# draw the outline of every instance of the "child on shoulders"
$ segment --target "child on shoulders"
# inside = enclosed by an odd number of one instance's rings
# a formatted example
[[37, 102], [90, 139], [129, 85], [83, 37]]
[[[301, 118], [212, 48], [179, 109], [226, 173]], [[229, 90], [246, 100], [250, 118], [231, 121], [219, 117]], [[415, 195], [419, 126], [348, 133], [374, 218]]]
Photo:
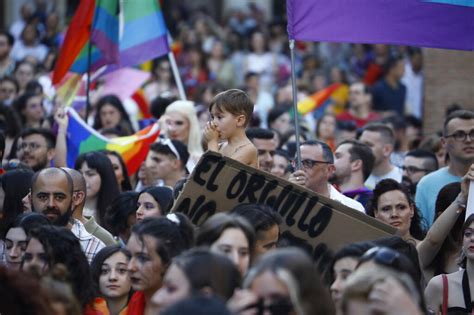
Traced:
[[211, 121], [205, 126], [203, 139], [207, 144], [207, 150], [219, 152], [224, 156], [229, 157], [247, 165], [258, 168], [258, 153], [256, 148], [246, 135], [245, 130], [252, 116], [254, 106], [248, 95], [240, 89], [230, 89], [216, 95], [211, 102], [209, 108], [211, 116]]

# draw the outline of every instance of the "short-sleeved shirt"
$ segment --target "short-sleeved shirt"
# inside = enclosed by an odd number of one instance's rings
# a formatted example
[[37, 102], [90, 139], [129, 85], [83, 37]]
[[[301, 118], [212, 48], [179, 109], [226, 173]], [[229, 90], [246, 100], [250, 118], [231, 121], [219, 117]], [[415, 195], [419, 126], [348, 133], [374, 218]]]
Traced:
[[423, 177], [418, 184], [416, 190], [415, 202], [425, 222], [426, 228], [429, 228], [433, 224], [435, 213], [435, 206], [438, 193], [445, 185], [455, 182], [461, 182], [461, 177], [453, 175], [448, 171], [448, 167], [444, 167]]

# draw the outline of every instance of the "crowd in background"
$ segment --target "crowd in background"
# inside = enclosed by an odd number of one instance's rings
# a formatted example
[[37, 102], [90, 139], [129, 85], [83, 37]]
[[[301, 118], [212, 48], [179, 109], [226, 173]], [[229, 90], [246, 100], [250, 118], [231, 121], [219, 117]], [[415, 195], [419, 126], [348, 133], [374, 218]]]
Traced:
[[[474, 112], [454, 103], [448, 108], [444, 122], [433, 135], [423, 134], [423, 50], [399, 46], [331, 43], [296, 43], [297, 100], [304, 100], [337, 84], [337, 90], [322, 109], [302, 115], [292, 109], [291, 69], [285, 18], [270, 19], [267, 11], [254, 4], [227, 12], [219, 21], [207, 14], [205, 8], [173, 7], [167, 20], [173, 42], [172, 47], [188, 101], [182, 100], [167, 56], [151, 61], [150, 78], [141, 88], [148, 110], [161, 129], [160, 137], [152, 145], [137, 174], [129, 174], [123, 158], [117, 152], [104, 150], [80, 154], [73, 165], [66, 164], [69, 119], [50, 79], [66, 29], [60, 27], [59, 15], [45, 0], [21, 5], [20, 19], [0, 32], [0, 233], [0, 314], [9, 314], [449, 314], [467, 314], [473, 311], [469, 278], [474, 278], [474, 216], [465, 216], [469, 182], [474, 180]], [[202, 132], [212, 118], [208, 108], [216, 95], [229, 89], [243, 90], [255, 106], [246, 135], [258, 151], [258, 168], [384, 222], [397, 230], [397, 236], [355, 243], [330, 251], [323, 262], [281, 235], [282, 217], [268, 205], [245, 203], [214, 215], [197, 227], [182, 213], [170, 212], [189, 175], [205, 151]], [[109, 139], [134, 134], [143, 124], [138, 101], [101, 93], [104, 81], [99, 77], [92, 85], [90, 110], [81, 102], [72, 103], [75, 110], [96, 130]], [[294, 116], [299, 115], [301, 168], [295, 158], [297, 150]]]

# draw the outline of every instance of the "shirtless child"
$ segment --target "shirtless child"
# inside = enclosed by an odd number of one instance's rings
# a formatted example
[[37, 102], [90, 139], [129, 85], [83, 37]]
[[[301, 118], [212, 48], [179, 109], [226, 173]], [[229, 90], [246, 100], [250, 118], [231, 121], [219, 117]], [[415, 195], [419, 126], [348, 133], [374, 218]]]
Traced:
[[230, 89], [216, 95], [211, 102], [209, 108], [211, 116], [211, 121], [206, 124], [203, 137], [207, 145], [208, 150], [219, 152], [224, 156], [229, 157], [247, 165], [258, 168], [258, 156], [257, 149], [247, 137], [245, 133], [245, 129], [249, 122], [253, 111], [253, 104], [248, 95], [243, 91], [236, 89]]

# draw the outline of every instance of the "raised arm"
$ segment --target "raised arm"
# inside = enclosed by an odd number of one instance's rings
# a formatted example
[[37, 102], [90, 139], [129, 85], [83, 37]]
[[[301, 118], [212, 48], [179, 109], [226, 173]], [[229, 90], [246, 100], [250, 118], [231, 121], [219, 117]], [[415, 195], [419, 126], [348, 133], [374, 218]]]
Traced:
[[55, 154], [54, 165], [57, 167], [67, 167], [67, 145], [66, 140], [68, 124], [68, 117], [63, 107], [59, 107], [54, 116], [55, 121], [58, 125], [58, 132], [56, 140]]
[[454, 201], [451, 204], [435, 221], [429, 230], [425, 238], [417, 247], [421, 267], [425, 268], [430, 265], [440, 249], [444, 241], [451, 230], [460, 214], [465, 210], [467, 200], [470, 180], [474, 180], [474, 164], [472, 164], [467, 174], [463, 178], [461, 182], [461, 191]]

